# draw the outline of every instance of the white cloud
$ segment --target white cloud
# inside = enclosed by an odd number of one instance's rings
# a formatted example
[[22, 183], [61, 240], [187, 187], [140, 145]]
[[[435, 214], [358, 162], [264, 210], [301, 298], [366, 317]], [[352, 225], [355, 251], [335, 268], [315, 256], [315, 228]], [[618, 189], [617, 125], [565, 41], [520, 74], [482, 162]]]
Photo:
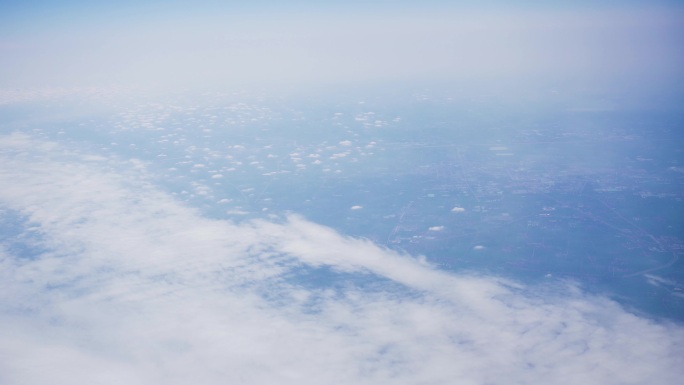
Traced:
[[[593, 384], [674, 384], [681, 380], [684, 333], [681, 326], [655, 322], [633, 315], [606, 298], [588, 295], [572, 284], [532, 288], [492, 277], [456, 276], [433, 268], [423, 260], [382, 248], [366, 240], [350, 238], [294, 215], [279, 221], [258, 220], [240, 224], [208, 219], [145, 182], [144, 168], [107, 172], [116, 162], [80, 162], [81, 156], [57, 145], [15, 135], [0, 137], [0, 206], [21, 214], [37, 231], [44, 252], [27, 260], [0, 249], [0, 382], [10, 384], [61, 384], [84, 383], [115, 384], [227, 384], [387, 384], [473, 384], [496, 383]], [[326, 276], [328, 284], [308, 285], [302, 269]], [[378, 285], [370, 287], [350, 283], [358, 276], [376, 276]]]
[[455, 207], [451, 209], [451, 212], [457, 213], [464, 212], [465, 210], [465, 208], [459, 207]]
[[364, 207], [359, 205], [355, 205], [350, 208], [352, 210], [359, 210], [363, 208]]
[[440, 232], [438, 231], [443, 231], [445, 227], [443, 226], [433, 226], [428, 228], [429, 231]]
[[331, 156], [330, 159], [336, 159], [345, 157], [350, 154], [348, 153], [350, 152], [343, 152], [341, 153], [336, 153]]

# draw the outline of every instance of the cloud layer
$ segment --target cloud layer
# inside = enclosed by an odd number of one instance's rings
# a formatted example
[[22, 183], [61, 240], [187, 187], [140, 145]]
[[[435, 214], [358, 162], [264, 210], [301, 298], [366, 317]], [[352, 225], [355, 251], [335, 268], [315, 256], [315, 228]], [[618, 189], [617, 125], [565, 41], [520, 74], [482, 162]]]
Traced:
[[[684, 372], [679, 364], [684, 354], [684, 331], [681, 326], [652, 321], [632, 314], [606, 298], [590, 295], [568, 282], [533, 288], [492, 277], [451, 275], [433, 268], [420, 258], [389, 251], [364, 240], [349, 238], [295, 215], [240, 223], [208, 219], [153, 186], [139, 163], [88, 156], [60, 145], [17, 134], [0, 137], [0, 206], [6, 219], [16, 214], [22, 233], [4, 241], [0, 256], [0, 382], [10, 384], [56, 383], [143, 384], [227, 383], [332, 384], [530, 384], [677, 384]], [[19, 241], [26, 247], [20, 250], [10, 245]]]

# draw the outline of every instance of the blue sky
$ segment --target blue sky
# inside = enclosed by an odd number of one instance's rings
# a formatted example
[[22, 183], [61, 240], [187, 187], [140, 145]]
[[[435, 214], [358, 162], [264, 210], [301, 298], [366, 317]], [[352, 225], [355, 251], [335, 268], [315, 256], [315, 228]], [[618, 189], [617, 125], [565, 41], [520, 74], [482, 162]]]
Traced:
[[75, 24], [141, 21], [151, 21], [158, 18], [185, 18], [192, 15], [241, 14], [246, 16], [273, 13], [287, 14], [354, 13], [369, 12], [377, 14], [394, 14], [424, 12], [463, 12], [476, 10], [482, 12], [510, 12], [529, 11], [544, 12], [559, 11], [588, 13], [604, 10], [618, 11], [623, 10], [640, 11], [657, 9], [682, 11], [681, 1], [642, 1], [638, 0], [612, 1], [561, 1], [553, 2], [531, 1], [502, 1], [498, 0], [482, 1], [425, 1], [417, 3], [412, 1], [278, 1], [266, 0], [245, 2], [239, 1], [203, 1], [197, 2], [181, 0], [171, 1], [76, 1], [4, 1], [0, 4], [2, 25], [0, 31], [7, 33], [13, 30], [20, 31], [30, 29], [47, 29]]
[[11, 86], [129, 84], [190, 87], [211, 84], [254, 84], [302, 86], [373, 81], [444, 81], [507, 82], [532, 85], [595, 84], [609, 86], [634, 83], [636, 87], [660, 88], [682, 80], [682, 54], [678, 40], [682, 33], [681, 8], [670, 2], [568, 2], [543, 5], [538, 2], [402, 2], [340, 3], [290, 2], [211, 2], [197, 5], [186, 2], [155, 2], [93, 3], [76, 2], [5, 2], [0, 31], [0, 49], [2, 53], [0, 84]]

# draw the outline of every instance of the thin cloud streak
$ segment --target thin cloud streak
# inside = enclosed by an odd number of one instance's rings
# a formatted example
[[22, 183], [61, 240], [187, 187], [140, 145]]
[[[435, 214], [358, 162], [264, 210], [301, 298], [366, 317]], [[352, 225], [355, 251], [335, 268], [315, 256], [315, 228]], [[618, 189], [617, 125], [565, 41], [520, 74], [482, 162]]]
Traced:
[[[42, 252], [32, 255], [17, 255], [6, 247], [1, 253], [0, 382], [11, 384], [66, 383], [141, 384], [225, 383], [336, 384], [492, 383], [617, 384], [675, 384], [684, 373], [679, 363], [683, 353], [684, 331], [680, 325], [658, 323], [633, 315], [606, 298], [588, 295], [572, 284], [533, 288], [492, 277], [458, 276], [436, 270], [421, 259], [380, 248], [368, 241], [350, 238], [296, 216], [240, 223], [207, 219], [150, 184], [140, 163], [92, 157], [60, 145], [17, 134], [0, 138], [0, 205], [26, 218], [24, 239]], [[311, 288], [306, 283], [307, 273], [329, 269], [330, 286]], [[374, 276], [375, 285], [354, 284], [354, 278]]]

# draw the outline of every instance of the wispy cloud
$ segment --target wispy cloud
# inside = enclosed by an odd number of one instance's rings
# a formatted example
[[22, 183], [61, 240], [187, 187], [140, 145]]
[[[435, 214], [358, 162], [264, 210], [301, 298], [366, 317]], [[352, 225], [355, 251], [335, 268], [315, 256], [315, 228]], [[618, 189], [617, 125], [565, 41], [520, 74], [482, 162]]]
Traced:
[[[21, 257], [6, 247], [0, 255], [0, 382], [10, 384], [71, 383], [136, 384], [234, 383], [429, 384], [539, 383], [568, 384], [676, 384], [684, 373], [679, 363], [684, 355], [684, 331], [681, 326], [650, 321], [628, 312], [607, 298], [589, 295], [570, 283], [533, 288], [493, 277], [451, 275], [436, 269], [417, 257], [399, 254], [363, 240], [346, 237], [298, 216], [236, 223], [205, 218], [150, 184], [143, 168], [117, 159], [96, 159], [65, 147], [16, 134], [0, 138], [0, 205], [24, 218], [26, 232], [42, 252]], [[306, 281], [317, 274], [327, 283], [309, 286]]]

